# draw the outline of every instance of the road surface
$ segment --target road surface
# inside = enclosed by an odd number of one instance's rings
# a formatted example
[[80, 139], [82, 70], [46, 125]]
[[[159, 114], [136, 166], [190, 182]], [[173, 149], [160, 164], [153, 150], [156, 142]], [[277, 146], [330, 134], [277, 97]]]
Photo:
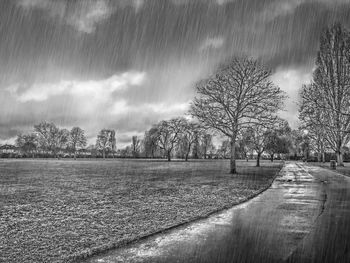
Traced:
[[350, 262], [350, 178], [338, 174], [332, 171], [299, 163], [288, 162], [269, 189], [257, 197], [247, 202], [207, 218], [173, 230], [157, 235], [120, 249], [112, 250], [106, 253], [98, 255], [84, 261], [90, 263], [143, 262], [206, 262], [210, 263], [219, 262], [344, 262]]

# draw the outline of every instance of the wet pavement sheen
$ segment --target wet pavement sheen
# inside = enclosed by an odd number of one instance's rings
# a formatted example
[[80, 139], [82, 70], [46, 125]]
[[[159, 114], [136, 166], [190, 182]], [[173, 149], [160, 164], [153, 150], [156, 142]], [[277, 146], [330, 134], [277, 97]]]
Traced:
[[84, 262], [95, 263], [136, 262], [269, 262], [350, 262], [350, 178], [338, 174], [321, 168], [308, 166], [302, 163], [287, 162], [270, 188], [259, 196], [245, 203], [241, 204], [212, 216], [149, 238], [123, 248], [117, 249], [93, 257]]

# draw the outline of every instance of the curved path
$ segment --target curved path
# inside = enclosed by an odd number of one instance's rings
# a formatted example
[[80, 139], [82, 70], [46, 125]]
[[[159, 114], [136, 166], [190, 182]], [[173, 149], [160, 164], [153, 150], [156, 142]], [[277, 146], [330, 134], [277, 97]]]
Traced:
[[350, 262], [350, 178], [338, 174], [321, 168], [306, 166], [305, 164], [288, 162], [270, 188], [256, 198], [210, 217], [144, 240], [126, 247], [95, 256], [85, 261], [90, 263], [139, 262], [271, 262]]

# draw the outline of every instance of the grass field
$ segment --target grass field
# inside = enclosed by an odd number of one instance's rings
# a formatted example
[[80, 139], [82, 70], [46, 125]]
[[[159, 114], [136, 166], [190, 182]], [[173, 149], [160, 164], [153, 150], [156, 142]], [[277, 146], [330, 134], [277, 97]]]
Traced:
[[0, 160], [0, 262], [68, 262], [109, 248], [116, 247], [139, 238], [200, 217], [243, 201], [269, 186], [275, 175], [281, 167], [281, 163], [263, 162], [261, 168], [254, 167], [255, 162], [238, 162], [239, 175], [233, 176], [227, 173], [229, 169], [229, 161], [208, 161], [172, 162], [141, 160], [84, 160], [80, 161], [66, 160]]
[[[336, 171], [342, 174], [350, 177], [350, 163], [344, 163], [344, 167], [338, 166], [336, 167]], [[319, 166], [323, 168], [330, 169], [330, 164], [329, 162], [323, 163], [319, 163], [315, 162], [317, 163], [310, 163], [308, 164], [315, 165]]]

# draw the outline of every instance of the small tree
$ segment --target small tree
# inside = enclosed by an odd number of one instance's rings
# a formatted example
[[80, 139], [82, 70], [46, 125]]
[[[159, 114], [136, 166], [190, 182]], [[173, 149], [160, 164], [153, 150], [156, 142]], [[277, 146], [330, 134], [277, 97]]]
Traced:
[[140, 150], [140, 141], [137, 136], [132, 136], [132, 142], [131, 146], [132, 150], [132, 155], [134, 158], [138, 157]]
[[145, 132], [143, 143], [145, 145], [143, 146], [145, 154], [145, 157], [149, 157], [154, 158], [157, 151], [158, 145], [158, 131], [156, 126], [154, 127], [153, 127], [148, 131]]
[[115, 130], [109, 130], [109, 141], [110, 149], [112, 152], [113, 159], [115, 157], [116, 147], [116, 134]]
[[288, 122], [282, 119], [278, 119], [271, 129], [271, 130], [267, 131], [266, 135], [267, 137], [266, 152], [270, 154], [271, 161], [272, 163], [274, 159], [274, 155], [278, 153], [280, 154], [284, 154], [288, 153], [291, 145], [290, 138], [289, 140], [288, 136], [291, 132], [291, 128], [289, 126]]
[[201, 150], [200, 139], [202, 135], [203, 134], [196, 134], [196, 136], [193, 144], [192, 151], [192, 157], [195, 159], [199, 159], [201, 156]]
[[84, 130], [78, 127], [73, 127], [70, 132], [69, 137], [69, 141], [70, 147], [72, 150], [74, 154], [74, 159], [76, 159], [76, 154], [77, 150], [86, 147], [87, 143], [87, 141]]
[[196, 123], [192, 122], [190, 122], [184, 119], [182, 123], [182, 128], [181, 126], [182, 132], [182, 142], [184, 143], [185, 157], [185, 161], [188, 161], [188, 158], [190, 153], [193, 146], [196, 142], [197, 138], [202, 134], [202, 131], [200, 125]]
[[249, 144], [252, 150], [256, 152], [257, 154], [257, 159], [256, 166], [259, 167], [260, 165], [260, 160], [262, 155], [266, 149], [266, 148], [268, 141], [268, 137], [267, 135], [269, 130], [266, 126], [258, 124], [254, 124], [246, 129], [245, 138], [245, 139]]
[[96, 144], [97, 149], [101, 151], [102, 151], [102, 156], [104, 160], [106, 156], [106, 152], [111, 151], [115, 150], [115, 132], [112, 130], [106, 129], [102, 129], [99, 133], [97, 137]]
[[58, 152], [61, 140], [64, 140], [64, 138], [61, 138], [63, 134], [60, 133], [60, 129], [53, 123], [49, 123], [45, 121], [33, 126], [38, 139], [38, 143], [40, 148], [48, 153], [48, 151], [52, 153], [54, 157], [57, 157], [57, 152]]
[[248, 163], [249, 160], [249, 152], [251, 151], [250, 146], [248, 141], [246, 141], [246, 137], [244, 136], [240, 136], [237, 143], [237, 148], [238, 154], [239, 154], [241, 158], [245, 158]]
[[201, 146], [202, 152], [204, 159], [207, 159], [209, 150], [212, 148], [213, 144], [212, 137], [213, 137], [212, 135], [208, 133], [204, 133], [201, 137]]
[[23, 152], [27, 154], [31, 154], [31, 155], [33, 159], [38, 146], [37, 136], [35, 133], [31, 133], [29, 134], [20, 134], [17, 136], [16, 143], [17, 147], [19, 147]]
[[181, 137], [182, 129], [184, 120], [182, 119], [184, 118], [175, 118], [168, 121], [161, 121], [157, 126], [157, 139], [158, 145], [165, 153], [167, 157], [168, 161], [171, 161], [171, 155], [174, 148], [179, 141]]
[[58, 152], [64, 150], [68, 148], [69, 137], [70, 135], [70, 131], [66, 129], [59, 129], [55, 140], [55, 148], [54, 152], [56, 157]]
[[222, 157], [222, 158], [226, 159], [229, 155], [230, 149], [230, 141], [228, 140], [224, 140], [223, 142], [222, 140], [221, 148], [220, 146], [219, 152]]

